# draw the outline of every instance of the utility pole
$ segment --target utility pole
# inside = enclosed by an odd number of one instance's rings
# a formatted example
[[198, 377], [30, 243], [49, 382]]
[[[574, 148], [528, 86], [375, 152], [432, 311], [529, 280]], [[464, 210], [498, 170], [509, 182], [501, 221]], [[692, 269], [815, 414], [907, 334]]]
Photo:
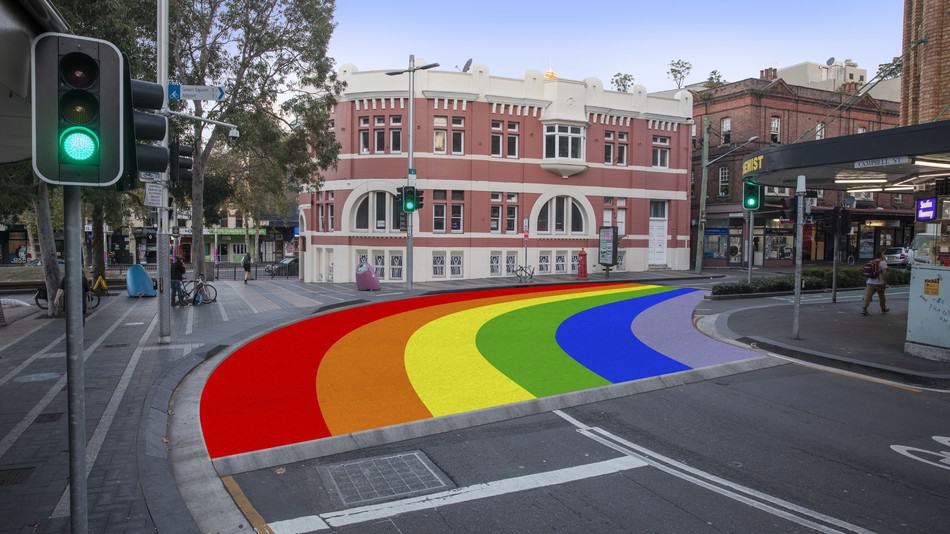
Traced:
[[707, 116], [703, 116], [702, 131], [703, 135], [702, 140], [701, 179], [699, 203], [699, 211], [697, 225], [697, 231], [695, 247], [695, 259], [694, 272], [697, 274], [702, 274], [703, 262], [704, 235], [706, 222], [706, 205], [707, 189], [708, 167], [710, 122]]
[[[167, 169], [159, 174], [162, 187], [162, 195], [161, 206], [158, 210], [158, 263], [157, 267], [159, 280], [158, 302], [159, 306], [159, 343], [171, 343], [171, 327], [170, 322], [171, 304], [169, 250], [168, 174]], [[167, 89], [168, 85], [168, 30], [169, 4], [168, 0], [158, 0], [157, 21], [157, 82], [161, 87], [164, 95], [162, 111], [167, 113], [168, 107]], [[159, 145], [167, 149], [168, 145], [168, 133], [166, 127], [165, 136]]]
[[748, 211], [749, 216], [748, 221], [748, 260], [747, 283], [751, 284], [752, 276], [752, 270], [754, 254], [754, 213], [753, 209]]
[[64, 186], [64, 221], [66, 264], [65, 290], [68, 418], [70, 522], [71, 532], [75, 534], [86, 534], [88, 527], [87, 492], [85, 398], [84, 396], [84, 320], [82, 306], [85, 296], [82, 289], [82, 238], [81, 191], [79, 186]]
[[802, 275], [803, 233], [804, 203], [806, 191], [806, 177], [802, 175], [797, 176], [796, 199], [796, 209], [797, 217], [796, 221], [795, 252], [794, 301], [793, 334], [793, 339], [800, 339], [800, 312]]

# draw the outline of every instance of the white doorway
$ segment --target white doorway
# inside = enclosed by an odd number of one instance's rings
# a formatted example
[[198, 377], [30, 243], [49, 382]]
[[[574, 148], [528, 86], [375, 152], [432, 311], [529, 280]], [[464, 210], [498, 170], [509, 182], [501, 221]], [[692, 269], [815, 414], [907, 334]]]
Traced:
[[650, 207], [649, 234], [649, 265], [667, 265], [667, 235], [668, 231], [667, 212], [667, 201], [650, 200]]

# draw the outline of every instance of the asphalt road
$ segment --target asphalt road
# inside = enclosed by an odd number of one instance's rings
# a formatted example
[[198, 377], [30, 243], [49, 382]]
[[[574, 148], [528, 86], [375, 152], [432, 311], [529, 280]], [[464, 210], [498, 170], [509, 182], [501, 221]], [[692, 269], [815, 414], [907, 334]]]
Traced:
[[[940, 456], [917, 454], [935, 464], [916, 460], [892, 450], [896, 444], [940, 452], [948, 448], [930, 437], [950, 435], [950, 395], [890, 386], [789, 364], [777, 367], [459, 431], [342, 455], [241, 474], [234, 477], [252, 505], [278, 533], [330, 528], [356, 532], [928, 532], [944, 532], [950, 516], [950, 465], [939, 464]], [[343, 490], [325, 475], [329, 465], [420, 450], [433, 463], [448, 488], [427, 497], [407, 497], [394, 503], [343, 504]]]

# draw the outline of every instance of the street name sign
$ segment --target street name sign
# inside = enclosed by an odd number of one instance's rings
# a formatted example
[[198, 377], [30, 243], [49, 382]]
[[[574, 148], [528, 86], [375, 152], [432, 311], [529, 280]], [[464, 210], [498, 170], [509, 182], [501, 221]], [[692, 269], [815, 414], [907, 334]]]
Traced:
[[193, 100], [200, 100], [219, 101], [224, 99], [225, 95], [224, 87], [218, 86], [208, 86], [168, 84], [168, 101]]
[[163, 186], [159, 183], [146, 183], [144, 203], [147, 206], [160, 208], [162, 203], [162, 192]]

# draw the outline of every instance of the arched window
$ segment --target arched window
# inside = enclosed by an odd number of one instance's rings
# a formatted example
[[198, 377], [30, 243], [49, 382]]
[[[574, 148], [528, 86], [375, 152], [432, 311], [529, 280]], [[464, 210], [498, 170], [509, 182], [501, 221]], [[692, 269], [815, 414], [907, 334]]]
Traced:
[[400, 206], [396, 206], [396, 196], [384, 191], [374, 191], [364, 195], [357, 200], [352, 227], [355, 232], [387, 233], [392, 232], [399, 232], [404, 224]]
[[557, 196], [548, 200], [541, 206], [536, 224], [537, 233], [572, 234], [584, 234], [586, 227], [584, 212], [580, 204], [574, 199], [568, 196]]

